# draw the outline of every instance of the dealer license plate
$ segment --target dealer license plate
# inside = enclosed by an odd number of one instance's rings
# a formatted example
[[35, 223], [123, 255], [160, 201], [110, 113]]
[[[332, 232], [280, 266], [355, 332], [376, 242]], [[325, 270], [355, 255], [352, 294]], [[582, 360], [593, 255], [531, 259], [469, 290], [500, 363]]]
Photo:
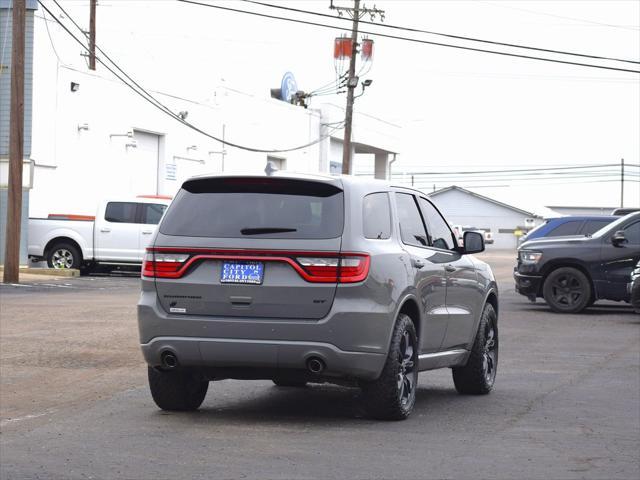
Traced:
[[223, 262], [220, 283], [256, 284], [262, 284], [264, 273], [264, 262]]

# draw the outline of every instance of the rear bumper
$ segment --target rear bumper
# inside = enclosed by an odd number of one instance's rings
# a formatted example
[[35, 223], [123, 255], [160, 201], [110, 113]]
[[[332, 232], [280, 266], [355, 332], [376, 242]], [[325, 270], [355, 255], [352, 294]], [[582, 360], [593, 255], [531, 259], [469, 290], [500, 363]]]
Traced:
[[321, 320], [270, 319], [234, 317], [215, 317], [166, 313], [158, 303], [155, 291], [142, 291], [138, 306], [138, 323], [141, 347], [146, 362], [151, 366], [161, 366], [163, 353], [169, 351], [176, 356], [181, 367], [209, 369], [239, 368], [260, 371], [294, 370], [307, 371], [307, 361], [312, 357], [321, 359], [326, 367], [322, 375], [328, 377], [361, 379], [366, 380], [378, 378], [386, 360], [393, 323], [393, 316], [383, 309], [377, 310], [365, 303], [361, 312], [347, 311], [336, 298], [331, 314]]
[[542, 280], [541, 276], [524, 275], [515, 270], [514, 269], [515, 290], [522, 295], [535, 299], [538, 295], [538, 294]]
[[349, 377], [361, 379], [376, 379], [386, 361], [386, 355], [372, 353], [343, 351], [330, 344], [309, 342], [275, 341], [217, 338], [159, 337], [141, 346], [145, 360], [151, 366], [162, 366], [161, 357], [164, 352], [171, 352], [177, 357], [179, 365], [183, 367], [219, 368], [223, 369], [227, 367], [262, 370], [306, 370], [308, 359], [319, 357], [327, 368], [322, 372], [322, 376]]

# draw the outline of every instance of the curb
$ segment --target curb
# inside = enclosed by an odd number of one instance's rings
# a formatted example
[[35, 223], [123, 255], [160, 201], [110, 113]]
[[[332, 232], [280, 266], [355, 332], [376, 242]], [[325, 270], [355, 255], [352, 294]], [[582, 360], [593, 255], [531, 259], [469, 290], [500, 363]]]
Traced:
[[[80, 277], [80, 270], [76, 269], [64, 269], [42, 268], [37, 268], [19, 267], [19, 274], [42, 275], [52, 276], [67, 277]], [[0, 274], [4, 273], [4, 267], [0, 265]]]

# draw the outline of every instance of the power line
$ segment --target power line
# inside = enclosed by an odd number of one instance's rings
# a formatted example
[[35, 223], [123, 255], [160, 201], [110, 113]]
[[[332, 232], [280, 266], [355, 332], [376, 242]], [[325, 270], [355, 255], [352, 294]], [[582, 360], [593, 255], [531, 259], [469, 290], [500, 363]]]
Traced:
[[[391, 29], [432, 35], [462, 40], [523, 49], [543, 52], [574, 56], [593, 59], [606, 60], [628, 63], [640, 64], [640, 61], [631, 60], [565, 51], [552, 49], [548, 49], [504, 42], [488, 40], [465, 36], [450, 34], [439, 32], [389, 24], [378, 24], [374, 22], [364, 20], [360, 20], [360, 23], [373, 25]], [[337, 17], [328, 14], [271, 4], [253, 0], [243, 0], [244, 2], [272, 8], [308, 14], [334, 19], [350, 21], [350, 19], [342, 17]]]
[[[640, 70], [634, 70], [622, 68], [553, 59], [498, 51], [430, 41], [368, 31], [361, 30], [360, 33], [365, 34], [417, 43], [432, 45], [490, 54], [540, 61], [577, 66], [632, 73], [640, 73]], [[337, 30], [344, 30], [342, 27], [303, 20], [301, 20], [255, 12], [217, 5], [209, 4], [193, 0], [175, 0], [179, 2], [227, 11], [246, 14], [261, 17], [326, 28]]]
[[[471, 184], [463, 182], [425, 182], [424, 184], [416, 185], [411, 185], [410, 182], [401, 182], [401, 186], [411, 186], [414, 188], [423, 190], [432, 189], [434, 185], [438, 188], [442, 188], [453, 185], [459, 186], [470, 189], [473, 188], [503, 188], [531, 186], [536, 187], [540, 187], [540, 184], [533, 183], [513, 185], [507, 184]], [[589, 180], [573, 181], [551, 182], [546, 183], [545, 186], [553, 186], [574, 185], [600, 183], [619, 183], [620, 179], [611, 179], [609, 180]], [[624, 180], [627, 182], [640, 183], [640, 180]]]
[[[205, 131], [181, 118], [153, 96], [134, 80], [113, 60], [99, 47], [96, 45], [97, 50], [110, 62], [128, 79], [135, 85], [135, 87], [130, 84], [110, 67], [100, 58], [96, 56], [96, 60], [106, 68], [124, 84], [146, 101], [175, 120], [197, 132], [227, 146], [257, 153], [283, 153], [303, 149], [316, 144], [327, 138], [334, 132], [340, 128], [338, 126], [325, 135], [320, 137], [312, 142], [292, 148], [282, 149], [263, 149], [245, 146], [221, 139]], [[78, 43], [85, 49], [89, 48], [80, 40], [45, 6], [41, 0], [37, 1], [49, 15], [53, 17], [60, 26]], [[54, 2], [71, 22], [82, 32], [83, 31], [73, 19], [62, 7], [57, 0], [53, 0]]]
[[[604, 167], [619, 167], [619, 164], [615, 163], [609, 163], [607, 164], [598, 164], [578, 166], [552, 167], [545, 168], [515, 169], [487, 170], [464, 171], [430, 172], [420, 172], [416, 171], [410, 172], [403, 172], [407, 174], [420, 175], [438, 175], [461, 174], [482, 174], [505, 173], [532, 172], [538, 172], [543, 170], [556, 171], [578, 169], [590, 169]], [[627, 164], [633, 166], [639, 166], [636, 164]]]

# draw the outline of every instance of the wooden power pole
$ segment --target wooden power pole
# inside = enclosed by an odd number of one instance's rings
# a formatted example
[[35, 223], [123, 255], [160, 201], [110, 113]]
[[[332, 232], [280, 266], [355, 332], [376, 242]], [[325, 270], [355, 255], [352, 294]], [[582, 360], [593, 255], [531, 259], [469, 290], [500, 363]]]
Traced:
[[366, 6], [360, 7], [360, 0], [354, 0], [354, 7], [351, 8], [335, 6], [331, 0], [330, 8], [337, 11], [341, 17], [345, 12], [352, 17], [351, 47], [349, 68], [347, 82], [347, 102], [345, 116], [345, 124], [343, 146], [342, 174], [351, 174], [351, 164], [352, 160], [351, 151], [351, 143], [353, 116], [354, 94], [355, 90], [359, 83], [359, 79], [356, 75], [356, 56], [358, 52], [358, 26], [360, 18], [366, 14], [370, 14], [372, 19], [378, 14], [383, 21], [385, 12], [375, 7], [371, 8], [367, 8]]
[[8, 283], [18, 283], [19, 277], [20, 243], [22, 211], [22, 198], [23, 182], [22, 178], [23, 166], [24, 131], [24, 78], [25, 56], [25, 24], [26, 0], [13, 0], [12, 19], [12, 38], [10, 112], [9, 155], [9, 171], [7, 201], [7, 216], [3, 282]]
[[351, 51], [347, 82], [347, 98], [343, 147], [342, 174], [351, 174], [351, 142], [352, 128], [354, 93], [358, 83], [358, 79], [355, 75], [356, 59], [358, 40], [358, 26], [360, 15], [360, 0], [355, 0], [353, 14], [352, 35], [351, 40], [352, 44]]
[[89, 68], [92, 70], [96, 70], [96, 58], [95, 54], [96, 48], [96, 14], [97, 0], [90, 0], [90, 20], [89, 43]]

